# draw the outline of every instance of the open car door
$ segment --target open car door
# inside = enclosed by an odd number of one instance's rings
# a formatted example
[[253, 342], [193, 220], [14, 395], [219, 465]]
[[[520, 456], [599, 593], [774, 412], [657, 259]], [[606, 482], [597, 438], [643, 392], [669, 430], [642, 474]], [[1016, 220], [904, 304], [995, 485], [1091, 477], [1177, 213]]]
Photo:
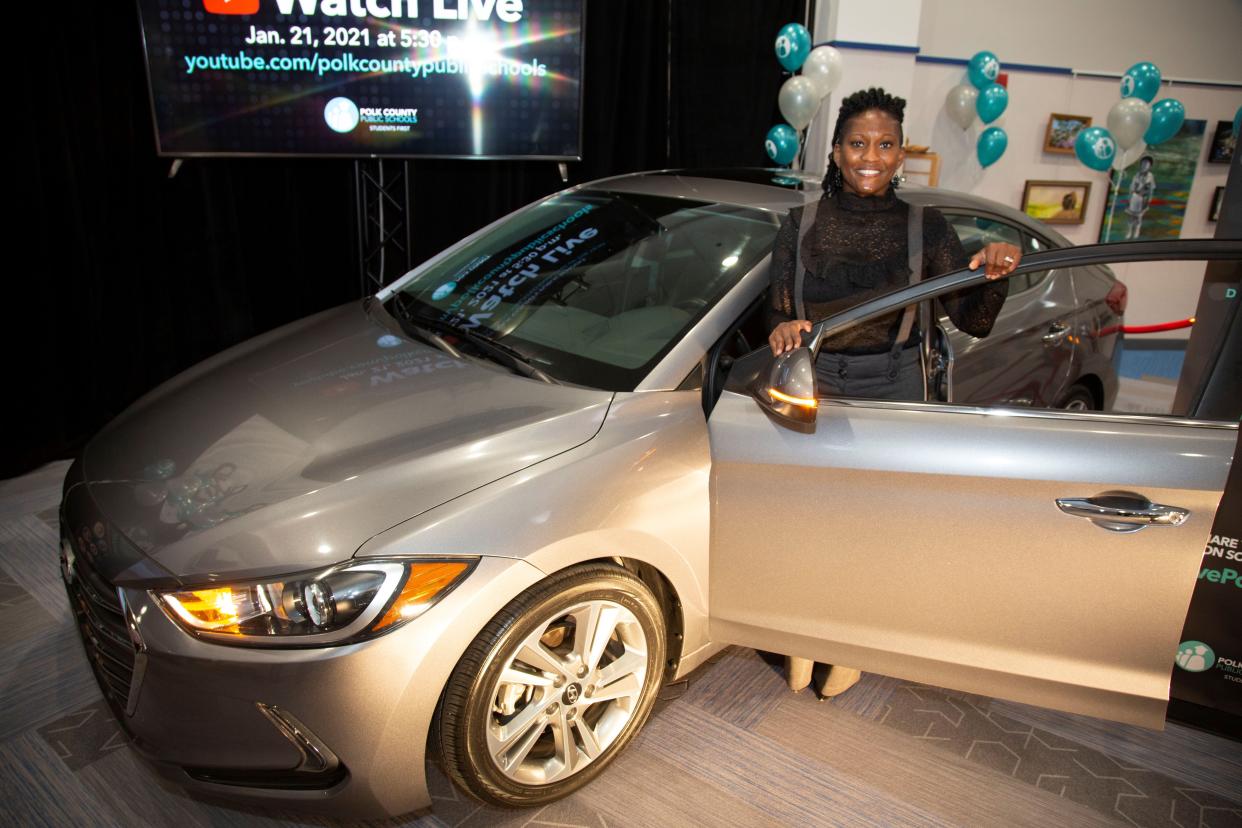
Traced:
[[[808, 348], [774, 359], [765, 347], [735, 362], [709, 420], [712, 460], [710, 626], [713, 639], [972, 692], [1158, 728], [1163, 726], [1174, 655], [1201, 558], [1237, 442], [1237, 423], [1176, 417], [860, 399], [820, 399], [810, 408]], [[1239, 261], [1242, 243], [1203, 241], [1119, 244], [1048, 251], [1025, 258], [1016, 275], [1058, 267], [1170, 259]], [[845, 327], [984, 280], [981, 272], [962, 271], [877, 298], [816, 325], [811, 346]]]

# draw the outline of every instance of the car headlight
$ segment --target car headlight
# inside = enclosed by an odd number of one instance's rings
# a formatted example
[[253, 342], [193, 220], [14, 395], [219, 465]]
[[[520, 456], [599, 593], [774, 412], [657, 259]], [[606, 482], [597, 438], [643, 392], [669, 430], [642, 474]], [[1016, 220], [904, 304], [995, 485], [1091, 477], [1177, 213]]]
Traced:
[[429, 561], [355, 561], [314, 572], [284, 577], [154, 593], [171, 618], [195, 635], [220, 643], [256, 646], [316, 646], [348, 643], [388, 632], [422, 614], [463, 580], [477, 563], [477, 558]]

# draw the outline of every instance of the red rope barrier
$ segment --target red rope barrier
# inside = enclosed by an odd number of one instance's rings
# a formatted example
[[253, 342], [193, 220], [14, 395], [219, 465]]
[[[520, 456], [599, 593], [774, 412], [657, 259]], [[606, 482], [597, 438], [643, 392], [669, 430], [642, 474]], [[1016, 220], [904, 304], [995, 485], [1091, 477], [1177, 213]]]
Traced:
[[1120, 331], [1129, 334], [1141, 334], [1162, 332], [1191, 327], [1196, 320], [1192, 317], [1184, 320], [1149, 325], [1127, 326], [1113, 326], [1101, 329], [1098, 335], [1103, 336]]

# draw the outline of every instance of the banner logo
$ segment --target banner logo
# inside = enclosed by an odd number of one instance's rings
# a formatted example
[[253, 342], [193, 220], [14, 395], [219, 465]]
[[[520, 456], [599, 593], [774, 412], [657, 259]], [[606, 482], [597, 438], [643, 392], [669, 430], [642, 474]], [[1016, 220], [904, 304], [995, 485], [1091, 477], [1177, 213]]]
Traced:
[[436, 288], [432, 295], [432, 299], [435, 301], [439, 301], [450, 295], [458, 285], [454, 280], [449, 282], [445, 283]]
[[1214, 651], [1206, 644], [1199, 641], [1190, 640], [1180, 643], [1175, 662], [1180, 669], [1195, 673], [1207, 671], [1212, 667], [1216, 660]]
[[324, 117], [327, 124], [333, 131], [344, 134], [352, 131], [358, 125], [360, 118], [360, 111], [353, 101], [345, 97], [337, 97], [330, 100], [324, 108]]
[[1239, 571], [1229, 567], [1219, 570], [1205, 567], [1199, 572], [1198, 580], [1205, 580], [1212, 583], [1225, 584], [1231, 584], [1236, 587], [1242, 588], [1242, 575]]
[[249, 15], [259, 13], [259, 0], [203, 0], [203, 5], [206, 12], [214, 14], [227, 15]]

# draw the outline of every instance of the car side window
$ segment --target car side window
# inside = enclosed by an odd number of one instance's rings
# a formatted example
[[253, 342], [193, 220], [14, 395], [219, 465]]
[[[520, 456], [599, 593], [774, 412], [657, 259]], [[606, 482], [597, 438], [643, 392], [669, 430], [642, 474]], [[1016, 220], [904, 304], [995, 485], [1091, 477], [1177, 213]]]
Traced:
[[[1221, 268], [1237, 268], [1237, 263], [1165, 259], [1153, 261], [1078, 264], [1030, 273], [1041, 291], [1014, 302], [1012, 293], [989, 335], [977, 338], [949, 330], [947, 347], [938, 348], [949, 364], [931, 366], [932, 400], [970, 406], [1052, 409], [1177, 417], [1186, 416], [1201, 384], [1221, 373], [1212, 362], [1220, 330], [1196, 324], [1200, 302], [1226, 302], [1227, 291], [1202, 291], [1209, 269], [1219, 283]], [[1210, 419], [1235, 421], [1241, 411], [1237, 404], [1222, 415], [1214, 408]]]
[[[972, 256], [986, 245], [997, 242], [1012, 244], [1025, 253], [1031, 252], [1030, 242], [1032, 238], [1014, 226], [1004, 222], [981, 216], [962, 214], [946, 214], [946, 218], [958, 236], [967, 256]], [[1010, 279], [1010, 294], [1020, 293], [1032, 287], [1030, 279], [1023, 274]]]
[[[1028, 233], [1023, 233], [1023, 256], [1046, 250], [1054, 246], [1039, 238]], [[1029, 289], [1039, 285], [1048, 277], [1049, 271], [1043, 271], [1026, 275], [1026, 287], [1021, 289]], [[1011, 288], [1011, 293], [1021, 292], [1016, 282]]]
[[967, 254], [972, 255], [986, 245], [995, 242], [1002, 242], [1015, 245], [1021, 249], [1025, 248], [1023, 233], [1016, 227], [1007, 223], [981, 216], [962, 214], [947, 214], [946, 218], [957, 234]]

